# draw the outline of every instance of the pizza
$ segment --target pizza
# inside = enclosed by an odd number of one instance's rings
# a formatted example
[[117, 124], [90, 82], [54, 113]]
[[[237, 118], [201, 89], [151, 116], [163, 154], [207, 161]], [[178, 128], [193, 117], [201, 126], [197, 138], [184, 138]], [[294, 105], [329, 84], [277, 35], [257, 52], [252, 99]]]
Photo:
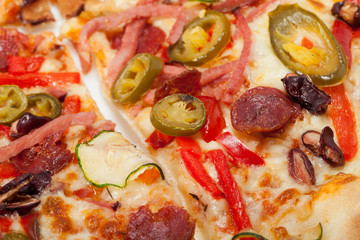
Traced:
[[[60, 38], [42, 30], [38, 35], [24, 34], [8, 26], [1, 28], [0, 37], [0, 93], [4, 98], [1, 108], [0, 176], [2, 197], [0, 225], [3, 239], [292, 239], [359, 239], [358, 217], [359, 180], [358, 147], [359, 95], [357, 77], [359, 68], [359, 5], [357, 1], [277, 0], [171, 1], [149, 0], [86, 0], [69, 2], [53, 1], [66, 20], [60, 28]], [[136, 148], [118, 132], [112, 120], [105, 120], [83, 83], [68, 50], [69, 45], [60, 39], [68, 39], [76, 49], [83, 72], [88, 73], [95, 63], [106, 104], [115, 106], [125, 120], [125, 124], [141, 142]], [[0, 23], [31, 26], [54, 21], [48, 1], [5, 1], [0, 4], [6, 11]], [[139, 151], [145, 145], [146, 153]]]

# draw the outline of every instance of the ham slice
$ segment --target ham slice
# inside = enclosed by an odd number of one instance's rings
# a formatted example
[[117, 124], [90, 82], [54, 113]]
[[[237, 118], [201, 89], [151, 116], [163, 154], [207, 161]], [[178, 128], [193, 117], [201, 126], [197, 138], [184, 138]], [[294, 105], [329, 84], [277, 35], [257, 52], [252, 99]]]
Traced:
[[139, 37], [146, 23], [146, 19], [141, 19], [135, 20], [127, 25], [125, 31], [120, 48], [115, 56], [111, 61], [108, 68], [108, 74], [106, 79], [105, 84], [110, 88], [115, 81], [117, 77], [122, 70], [130, 59], [135, 55], [138, 45]]
[[227, 0], [225, 1], [221, 1], [213, 5], [213, 9], [217, 11], [226, 12], [230, 12], [234, 10], [236, 8], [241, 7], [247, 5], [251, 5], [255, 4], [260, 1], [258, 0]]
[[191, 14], [192, 16], [184, 9], [182, 9], [179, 14], [176, 21], [171, 30], [167, 39], [167, 42], [171, 45], [175, 44], [180, 38], [182, 34], [184, 26], [195, 14]]
[[128, 22], [136, 18], [140, 18], [159, 17], [157, 16], [166, 17], [177, 17], [182, 9], [181, 6], [168, 5], [162, 4], [155, 5], [147, 5], [137, 6], [124, 11], [114, 15], [98, 17], [91, 20], [85, 24], [80, 33], [79, 52], [80, 57], [82, 57], [83, 61], [87, 61], [87, 63], [82, 62], [83, 71], [86, 73], [91, 69], [88, 66], [91, 60], [90, 55], [91, 48], [88, 39], [93, 33], [97, 31], [111, 29], [119, 26], [121, 23]]
[[73, 114], [63, 115], [53, 120], [28, 134], [13, 141], [8, 145], [0, 148], [0, 162], [3, 162], [7, 160], [11, 157], [15, 156], [25, 149], [31, 147], [40, 142], [50, 135], [65, 130], [71, 126], [76, 125], [91, 125], [94, 121], [95, 123], [96, 115], [94, 112], [79, 112], [81, 113]]
[[246, 15], [246, 18], [247, 22], [251, 22], [257, 17], [264, 13], [267, 8], [274, 3], [281, 0], [268, 0], [266, 1], [253, 9], [253, 10]]

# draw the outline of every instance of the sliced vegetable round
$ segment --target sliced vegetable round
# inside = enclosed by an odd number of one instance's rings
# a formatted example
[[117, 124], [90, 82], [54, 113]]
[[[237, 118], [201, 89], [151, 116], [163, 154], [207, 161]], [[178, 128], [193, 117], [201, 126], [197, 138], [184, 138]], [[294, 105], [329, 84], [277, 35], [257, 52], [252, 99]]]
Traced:
[[192, 135], [199, 131], [204, 124], [206, 119], [206, 110], [204, 104], [197, 98], [187, 94], [182, 94], [180, 93], [167, 96], [156, 103], [151, 112], [150, 117], [151, 122], [156, 129], [163, 133], [167, 135], [174, 136], [185, 136]]
[[124, 104], [133, 103], [139, 100], [142, 94], [147, 91], [150, 87], [155, 77], [162, 71], [163, 63], [161, 59], [155, 56], [148, 53], [141, 53], [133, 57], [125, 67], [114, 84], [111, 89], [111, 95], [114, 101], [119, 102]]
[[35, 115], [40, 116], [47, 116], [52, 118], [56, 118], [60, 116], [62, 111], [62, 106], [58, 99], [55, 97], [49, 94], [45, 93], [36, 93], [38, 94], [33, 94], [27, 95], [28, 105], [27, 111]]
[[[269, 13], [270, 20], [269, 27], [270, 37], [272, 46], [279, 59], [290, 69], [300, 74], [302, 73], [307, 75], [315, 85], [322, 86], [336, 85], [342, 82], [347, 72], [347, 60], [342, 49], [337, 42], [332, 34], [323, 22], [314, 14], [304, 9], [300, 8], [296, 3], [292, 5], [280, 5], [273, 11]], [[314, 46], [302, 46], [301, 41], [304, 37], [311, 39]]]
[[171, 60], [178, 61], [191, 66], [199, 66], [216, 57], [226, 46], [229, 43], [231, 35], [231, 29], [230, 22], [224, 14], [214, 11], [207, 11], [203, 17], [197, 17], [185, 26], [184, 31], [179, 41], [175, 45], [170, 46], [168, 54]]
[[241, 233], [240, 233], [236, 235], [232, 238], [232, 240], [247, 239], [252, 238], [260, 240], [267, 240], [267, 239], [260, 235], [255, 233], [249, 232], [243, 232]]
[[154, 163], [150, 162], [148, 157], [138, 150], [123, 137], [120, 133], [112, 131], [102, 131], [91, 140], [90, 141], [76, 146], [76, 154], [79, 165], [83, 172], [86, 179], [96, 187], [105, 187], [110, 185], [122, 188], [126, 187], [128, 180], [135, 179], [146, 170], [150, 168], [155, 168], [159, 173], [163, 180], [164, 176], [161, 168]]
[[314, 227], [311, 228], [305, 231], [304, 233], [300, 234], [299, 239], [302, 240], [310, 240], [308, 239], [321, 240], [322, 238], [323, 231], [322, 224], [320, 223]]
[[0, 124], [5, 125], [9, 125], [16, 120], [22, 116], [26, 111], [28, 104], [27, 99], [25, 95], [21, 89], [18, 86], [14, 85], [1, 85], [0, 88]]
[[28, 240], [30, 239], [26, 236], [22, 234], [18, 233], [9, 233], [2, 237], [2, 240]]

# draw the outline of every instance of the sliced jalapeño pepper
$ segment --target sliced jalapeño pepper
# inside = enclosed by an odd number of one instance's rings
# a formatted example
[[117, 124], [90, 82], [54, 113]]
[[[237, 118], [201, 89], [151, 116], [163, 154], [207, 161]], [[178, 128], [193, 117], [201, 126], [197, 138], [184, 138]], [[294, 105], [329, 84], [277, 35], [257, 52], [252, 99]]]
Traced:
[[28, 103], [28, 107], [27, 111], [35, 115], [40, 116], [47, 116], [53, 118], [53, 119], [58, 117], [61, 115], [62, 109], [61, 103], [59, 102], [57, 98], [49, 94], [45, 93], [38, 93], [36, 94], [31, 94], [27, 96]]
[[6, 235], [2, 237], [2, 240], [28, 240], [30, 239], [26, 236], [22, 234], [18, 233], [10, 233], [6, 234]]
[[9, 125], [16, 120], [22, 116], [26, 111], [28, 104], [26, 96], [23, 92], [18, 86], [14, 85], [3, 85], [1, 86], [0, 87], [0, 124], [7, 125]]
[[[308, 75], [315, 85], [322, 86], [336, 85], [342, 82], [347, 72], [347, 60], [340, 46], [324, 23], [314, 14], [304, 9], [300, 8], [296, 3], [292, 5], [280, 5], [273, 11], [269, 13], [270, 20], [269, 27], [270, 37], [272, 46], [279, 59], [291, 70], [300, 74], [302, 73]], [[301, 41], [305, 38], [310, 39], [313, 45], [309, 46], [302, 46]]]
[[147, 91], [150, 87], [154, 78], [160, 73], [162, 69], [163, 63], [161, 59], [155, 56], [148, 53], [141, 53], [133, 57], [125, 67], [114, 84], [111, 89], [111, 95], [114, 101], [119, 102], [124, 104], [133, 103], [139, 100], [142, 94]]
[[168, 53], [171, 60], [178, 61], [191, 66], [200, 66], [217, 56], [226, 46], [229, 43], [231, 35], [231, 29], [230, 22], [224, 14], [214, 11], [207, 11], [203, 17], [197, 17], [185, 26], [184, 31], [179, 41], [173, 45], [169, 47], [169, 51]]
[[199, 131], [202, 126], [204, 125], [206, 117], [206, 110], [203, 103], [197, 98], [187, 94], [172, 94], [162, 99], [156, 103], [151, 112], [150, 117], [151, 122], [156, 129], [161, 132], [167, 135], [172, 136], [185, 136], [192, 135]]

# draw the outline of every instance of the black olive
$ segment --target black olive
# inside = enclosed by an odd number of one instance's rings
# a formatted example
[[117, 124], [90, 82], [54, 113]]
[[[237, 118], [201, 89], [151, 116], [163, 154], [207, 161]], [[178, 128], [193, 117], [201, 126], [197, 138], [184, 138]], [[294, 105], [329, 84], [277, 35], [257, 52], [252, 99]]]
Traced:
[[333, 5], [332, 10], [333, 15], [334, 15], [339, 18], [346, 22], [350, 26], [355, 28], [360, 27], [360, 7], [358, 3], [349, 1], [340, 1], [342, 2], [338, 2]]
[[32, 130], [38, 128], [52, 120], [52, 118], [48, 117], [43, 117], [34, 115], [28, 112], [27, 112], [19, 119], [16, 125], [16, 131], [11, 131], [10, 136], [11, 137], [15, 139], [27, 134]]
[[315, 176], [315, 172], [312, 164], [304, 152], [297, 148], [294, 148], [289, 151], [288, 155], [289, 165], [289, 172], [292, 177], [297, 181], [301, 183], [303, 183], [311, 185], [315, 185], [316, 180]]
[[310, 112], [314, 114], [323, 114], [326, 110], [331, 101], [331, 97], [323, 91], [316, 87], [313, 83], [309, 81], [305, 75], [287, 74], [285, 78], [281, 79], [287, 92], [294, 101], [300, 104], [300, 106], [306, 109]]
[[345, 163], [344, 159], [344, 155], [342, 151], [339, 147], [335, 142], [334, 140], [334, 136], [333, 132], [331, 128], [327, 126], [322, 131], [320, 139], [321, 153], [321, 157], [332, 166], [336, 167], [343, 166]]
[[308, 130], [310, 131], [306, 131], [302, 136], [302, 143], [313, 153], [317, 156], [320, 156], [321, 151], [320, 144], [320, 136], [321, 136], [320, 132], [319, 132], [312, 130]]

